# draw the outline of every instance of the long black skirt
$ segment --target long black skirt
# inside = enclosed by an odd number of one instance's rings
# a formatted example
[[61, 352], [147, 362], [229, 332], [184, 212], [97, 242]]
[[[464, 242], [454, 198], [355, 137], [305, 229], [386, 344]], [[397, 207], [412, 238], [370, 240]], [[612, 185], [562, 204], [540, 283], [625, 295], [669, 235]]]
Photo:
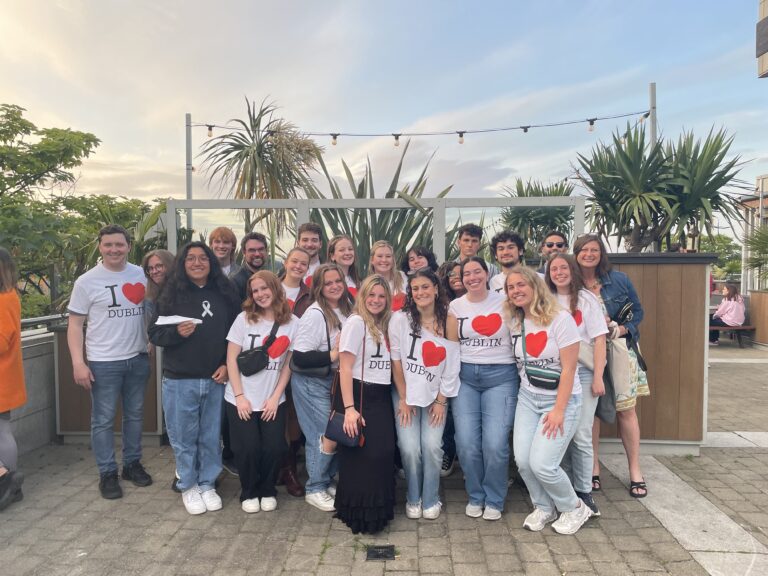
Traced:
[[[374, 534], [380, 532], [394, 516], [395, 494], [394, 462], [395, 442], [395, 428], [390, 385], [364, 384], [362, 414], [366, 424], [363, 430], [365, 441], [364, 447], [349, 448], [338, 445], [339, 479], [335, 500], [336, 518], [342, 520], [353, 532]], [[354, 380], [354, 402], [360, 412], [360, 380]], [[335, 408], [343, 412], [343, 401], [340, 394], [336, 393]]]

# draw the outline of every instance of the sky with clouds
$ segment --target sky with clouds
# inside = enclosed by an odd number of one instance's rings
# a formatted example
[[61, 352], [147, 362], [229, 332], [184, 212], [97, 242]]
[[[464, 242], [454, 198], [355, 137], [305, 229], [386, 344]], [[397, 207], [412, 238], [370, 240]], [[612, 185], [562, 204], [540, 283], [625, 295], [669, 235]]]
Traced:
[[[191, 113], [194, 122], [223, 124], [245, 114], [245, 97], [258, 102], [268, 98], [280, 107], [280, 114], [306, 132], [396, 132], [456, 130], [545, 123], [647, 110], [649, 82], [656, 82], [660, 133], [674, 139], [685, 129], [704, 137], [711, 127], [726, 127], [735, 138], [732, 151], [747, 161], [740, 175], [749, 182], [768, 171], [768, 79], [757, 80], [755, 49], [758, 0], [679, 0], [675, 1], [561, 0], [538, 2], [428, 0], [379, 2], [294, 0], [290, 2], [173, 0], [4, 0], [0, 28], [0, 102], [22, 105], [36, 125], [66, 127], [95, 133], [104, 143], [79, 170], [78, 193], [107, 193], [147, 199], [185, 196], [184, 113]], [[452, 197], [491, 196], [518, 177], [550, 181], [569, 176], [579, 153], [587, 154], [596, 142], [625, 126], [626, 120], [598, 122], [591, 134], [584, 125], [467, 136], [462, 146], [454, 136], [413, 138], [406, 161], [405, 181], [415, 177], [432, 154], [427, 196], [453, 184]], [[368, 158], [380, 188], [388, 181], [403, 149], [393, 147], [392, 138], [340, 138], [337, 147], [326, 137], [319, 137], [329, 169], [340, 176], [342, 158], [360, 175]], [[195, 198], [213, 197], [199, 171], [194, 178]], [[195, 151], [207, 138], [205, 127], [192, 131]]]

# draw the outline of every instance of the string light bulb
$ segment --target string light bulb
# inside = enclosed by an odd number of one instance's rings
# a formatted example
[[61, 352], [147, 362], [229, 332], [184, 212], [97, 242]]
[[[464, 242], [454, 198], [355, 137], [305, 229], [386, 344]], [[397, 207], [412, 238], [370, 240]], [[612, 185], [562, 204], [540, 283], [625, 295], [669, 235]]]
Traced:
[[459, 131], [458, 134], [459, 138], [458, 139], [458, 143], [460, 144], [464, 144], [464, 136], [465, 132], [463, 131]]
[[213, 125], [207, 125], [207, 129], [208, 129], [207, 135], [209, 138], [213, 136]]
[[334, 146], [338, 145], [337, 144], [337, 140], [339, 135], [338, 133], [332, 133], [331, 136], [332, 136], [332, 140], [331, 144]]
[[525, 126], [523, 126], [521, 127], [524, 133], [528, 133], [529, 130], [531, 126], [529, 125]]
[[400, 134], [392, 134], [392, 135], [394, 138], [394, 146], [397, 147], [400, 145], [400, 140], [399, 142]]
[[594, 127], [596, 119], [597, 118], [590, 118], [592, 119], [588, 119], [589, 124], [588, 127], [588, 131], [590, 132], [594, 132]]
[[650, 114], [650, 111], [648, 111], [641, 116], [638, 122], [640, 123], [638, 124], [643, 124], [646, 118], [648, 118]]

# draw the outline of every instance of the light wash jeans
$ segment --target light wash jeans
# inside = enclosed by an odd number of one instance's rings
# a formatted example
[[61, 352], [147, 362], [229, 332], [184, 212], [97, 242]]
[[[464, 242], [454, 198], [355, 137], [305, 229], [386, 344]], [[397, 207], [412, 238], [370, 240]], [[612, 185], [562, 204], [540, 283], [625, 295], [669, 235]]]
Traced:
[[554, 510], [565, 512], [574, 510], [578, 504], [578, 499], [568, 477], [560, 465], [562, 459], [579, 421], [581, 406], [581, 395], [572, 395], [566, 407], [564, 418], [564, 434], [558, 433], [556, 438], [548, 438], [542, 434], [542, 417], [553, 409], [557, 396], [532, 393], [526, 388], [521, 388], [518, 399], [513, 441], [515, 457], [519, 472], [528, 489], [533, 505], [548, 513]]
[[592, 493], [592, 484], [593, 460], [594, 456], [592, 442], [592, 428], [596, 409], [599, 397], [592, 396], [591, 387], [594, 372], [580, 365], [577, 370], [582, 387], [582, 402], [579, 421], [572, 440], [568, 447], [561, 466], [568, 474], [571, 479], [574, 488], [578, 493]]
[[443, 455], [442, 442], [442, 437], [445, 424], [445, 418], [439, 426], [432, 426], [429, 421], [429, 407], [415, 407], [415, 413], [412, 417], [410, 425], [406, 427], [401, 426], [397, 413], [399, 398], [396, 387], [392, 386], [393, 403], [399, 447], [407, 485], [407, 503], [416, 504], [421, 501], [424, 509], [435, 506], [439, 500], [440, 475]]
[[114, 421], [117, 409], [118, 400], [122, 399], [122, 458], [124, 466], [140, 460], [142, 455], [141, 441], [145, 390], [150, 371], [149, 354], [143, 353], [129, 359], [116, 361], [89, 361], [88, 365], [94, 377], [91, 390], [92, 409], [91, 414], [91, 442], [94, 455], [100, 474], [117, 471], [114, 444]]
[[163, 406], [168, 434], [174, 453], [179, 480], [177, 486], [182, 491], [189, 489], [197, 484], [202, 492], [214, 489], [216, 480], [222, 469], [220, 438], [221, 416], [225, 385], [216, 383], [212, 378], [192, 379], [174, 379], [162, 377]]
[[328, 421], [331, 409], [331, 394], [332, 375], [325, 378], [312, 377], [294, 373], [291, 378], [291, 386], [294, 403], [300, 426], [306, 438], [305, 449], [305, 459], [307, 472], [309, 477], [305, 488], [307, 494], [325, 491], [329, 486], [332, 478], [338, 469], [337, 458], [333, 455], [327, 454], [320, 451], [320, 437], [324, 434]]
[[468, 494], [470, 504], [489, 507], [503, 512], [508, 487], [509, 435], [514, 423], [519, 384], [519, 378], [516, 366], [512, 364], [482, 365], [461, 362], [459, 395], [452, 400], [457, 451], [461, 467], [465, 477], [465, 488]]

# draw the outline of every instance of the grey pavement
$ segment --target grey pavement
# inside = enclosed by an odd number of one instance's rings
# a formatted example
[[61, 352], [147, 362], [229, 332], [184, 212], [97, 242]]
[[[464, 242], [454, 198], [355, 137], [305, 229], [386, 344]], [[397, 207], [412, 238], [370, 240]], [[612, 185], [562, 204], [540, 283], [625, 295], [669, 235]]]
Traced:
[[[606, 456], [602, 473], [603, 491], [595, 496], [603, 517], [591, 520], [576, 536], [560, 536], [547, 527], [541, 534], [522, 530], [522, 523], [531, 506], [522, 490], [512, 486], [502, 520], [491, 522], [464, 516], [466, 499], [459, 470], [443, 483], [444, 514], [436, 521], [406, 519], [403, 511], [404, 489], [400, 481], [396, 517], [385, 532], [375, 536], [353, 536], [343, 524], [280, 490], [277, 511], [247, 515], [239, 508], [237, 479], [225, 476], [219, 490], [224, 502], [223, 510], [193, 517], [185, 513], [180, 496], [170, 490], [174, 467], [170, 447], [146, 447], [144, 461], [156, 483], [143, 489], [122, 481], [125, 497], [114, 502], [100, 499], [93, 457], [86, 445], [52, 445], [23, 456], [20, 464], [26, 474], [25, 499], [0, 514], [0, 574], [154, 574], [225, 575], [266, 574], [326, 575], [433, 574], [477, 575], [486, 574], [708, 574], [768, 574], [768, 449], [757, 440], [743, 447], [703, 447], [700, 457], [644, 457], [649, 475], [664, 485], [649, 484], [649, 498], [640, 501], [630, 497], [625, 486], [626, 464], [622, 456]], [[741, 350], [726, 343], [711, 352], [709, 411], [710, 429], [726, 436], [768, 431], [767, 352], [751, 349]], [[365, 561], [367, 544], [394, 544], [398, 557], [392, 562]], [[696, 538], [697, 515], [702, 537]], [[718, 526], [730, 535], [718, 537]]]

